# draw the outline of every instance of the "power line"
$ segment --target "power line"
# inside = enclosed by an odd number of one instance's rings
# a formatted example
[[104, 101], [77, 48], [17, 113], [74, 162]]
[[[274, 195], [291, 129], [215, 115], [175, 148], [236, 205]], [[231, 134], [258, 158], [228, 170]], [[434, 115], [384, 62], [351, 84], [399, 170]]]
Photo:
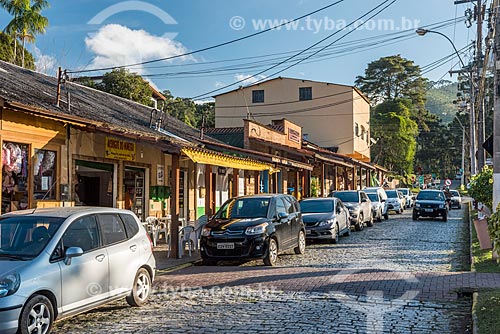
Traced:
[[[297, 53], [283, 61], [253, 75], [255, 77], [275, 68], [280, 65], [293, 59], [307, 51], [315, 47], [346, 29], [360, 22], [364, 17], [368, 16], [379, 8], [383, 6], [391, 0], [386, 0], [381, 3], [366, 13], [350, 23], [343, 29], [335, 32], [315, 43], [309, 47]], [[230, 87], [248, 80], [245, 78], [219, 88], [196, 96], [191, 98], [192, 100], [206, 97], [214, 93]], [[359, 27], [365, 25], [366, 21], [361, 25], [356, 27], [350, 32], [344, 35], [347, 35], [358, 29]], [[389, 6], [385, 7], [382, 11], [387, 8], [398, 0], [392, 0]], [[333, 45], [336, 41], [330, 44], [329, 46]], [[377, 16], [381, 11], [376, 14]]]
[[292, 23], [303, 19], [307, 17], [315, 14], [337, 5], [347, 0], [339, 0], [335, 2], [299, 17], [276, 26], [271, 27], [267, 29], [248, 35], [235, 39], [225, 42], [186, 53], [158, 59], [141, 62], [127, 65], [108, 67], [95, 69], [83, 70], [78, 70], [74, 71], [68, 70], [67, 73], [70, 74], [81, 73], [111, 70], [128, 67], [143, 65], [179, 58], [184, 57], [203, 52], [238, 42], [247, 39], [257, 36], [276, 29], [283, 26], [288, 25]]

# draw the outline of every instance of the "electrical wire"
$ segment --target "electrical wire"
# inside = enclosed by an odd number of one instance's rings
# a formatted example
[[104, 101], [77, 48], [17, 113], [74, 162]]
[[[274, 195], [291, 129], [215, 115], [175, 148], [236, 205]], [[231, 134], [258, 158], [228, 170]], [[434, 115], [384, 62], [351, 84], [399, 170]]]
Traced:
[[[343, 29], [335, 32], [331, 34], [298, 53], [297, 53], [283, 61], [266, 69], [255, 74], [251, 77], [256, 77], [275, 68], [279, 65], [296, 58], [305, 52], [317, 46], [348, 28], [360, 22], [361, 20], [385, 5], [389, 2], [391, 3], [384, 8], [375, 15], [373, 17], [379, 14], [393, 4], [399, 0], [385, 0], [375, 7], [355, 20], [350, 23]], [[244, 82], [249, 78], [245, 78], [219, 88], [196, 96], [191, 98], [193, 100], [209, 96], [214, 93], [225, 89], [235, 85]], [[356, 27], [352, 30], [344, 35], [344, 37], [355, 31], [360, 27], [367, 23], [364, 20], [363, 24]], [[329, 46], [333, 45], [339, 39], [329, 44]], [[288, 69], [296, 65], [294, 65], [287, 68]], [[326, 48], [322, 48], [323, 51]], [[279, 73], [283, 71], [277, 72]]]
[[276, 26], [271, 27], [267, 29], [248, 35], [228, 41], [207, 47], [193, 51], [182, 54], [172, 56], [126, 65], [117, 66], [100, 68], [96, 69], [82, 70], [67, 70], [66, 73], [70, 74], [83, 73], [112, 70], [120, 68], [125, 68], [134, 66], [143, 65], [159, 62], [165, 61], [188, 56], [203, 52], [225, 46], [244, 40], [263, 34], [281, 27], [303, 19], [335, 6], [347, 0], [339, 0], [335, 2], [299, 17]]

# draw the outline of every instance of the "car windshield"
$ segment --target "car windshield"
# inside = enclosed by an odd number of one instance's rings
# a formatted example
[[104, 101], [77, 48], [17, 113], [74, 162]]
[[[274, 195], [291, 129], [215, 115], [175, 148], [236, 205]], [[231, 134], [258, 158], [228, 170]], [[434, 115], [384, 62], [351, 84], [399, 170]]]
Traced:
[[419, 200], [430, 200], [443, 201], [445, 200], [443, 195], [441, 192], [435, 191], [423, 191], [418, 194], [416, 199]]
[[409, 190], [407, 189], [399, 189], [400, 192], [402, 192], [402, 194], [406, 196], [409, 195]]
[[349, 192], [336, 192], [332, 195], [335, 197], [339, 199], [343, 202], [347, 203], [352, 202], [359, 202], [358, 198], [358, 194], [356, 191], [353, 191]]
[[300, 208], [302, 213], [326, 213], [333, 212], [334, 210], [334, 205], [333, 200], [308, 200], [304, 201], [300, 201]]
[[375, 193], [367, 193], [367, 195], [372, 202], [378, 202], [379, 200], [378, 195]]
[[450, 190], [450, 194], [451, 192], [452, 196], [457, 197], [461, 196], [460, 195], [458, 191], [456, 190]]
[[232, 199], [225, 203], [219, 211], [216, 216], [216, 218], [221, 219], [246, 218], [253, 218], [268, 217], [268, 211], [271, 200], [270, 198], [265, 198], [257, 197], [255, 198], [238, 198]]
[[35, 258], [45, 247], [64, 220], [64, 218], [47, 217], [30, 215], [24, 216], [8, 217], [0, 219], [0, 258], [6, 258], [24, 260], [29, 260]]
[[386, 193], [389, 199], [390, 198], [398, 198], [398, 195], [396, 190], [387, 190]]

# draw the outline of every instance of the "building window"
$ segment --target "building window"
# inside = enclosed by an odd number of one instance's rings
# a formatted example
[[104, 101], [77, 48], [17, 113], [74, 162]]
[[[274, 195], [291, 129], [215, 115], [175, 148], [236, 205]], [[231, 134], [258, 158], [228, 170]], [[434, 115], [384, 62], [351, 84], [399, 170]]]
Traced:
[[355, 123], [355, 135], [357, 138], [360, 134], [359, 131], [359, 127], [358, 123]]
[[312, 100], [312, 87], [303, 87], [299, 88], [299, 100], [301, 101]]
[[253, 90], [252, 93], [252, 103], [264, 103], [264, 90]]
[[365, 129], [362, 125], [361, 128], [361, 141], [362, 139], [364, 142], [365, 137], [364, 139], [365, 135]]
[[56, 184], [56, 152], [47, 150], [35, 149], [34, 166], [34, 194], [35, 200], [52, 200], [56, 199], [55, 182]]

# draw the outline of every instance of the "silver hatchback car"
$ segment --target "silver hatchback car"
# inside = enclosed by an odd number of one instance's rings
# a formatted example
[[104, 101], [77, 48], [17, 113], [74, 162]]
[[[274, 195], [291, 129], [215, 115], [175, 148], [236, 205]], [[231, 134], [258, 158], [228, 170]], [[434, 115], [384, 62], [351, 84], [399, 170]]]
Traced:
[[49, 333], [54, 320], [77, 314], [116, 299], [126, 297], [127, 302], [133, 306], [141, 306], [149, 297], [156, 266], [149, 237], [136, 216], [131, 211], [108, 208], [74, 207], [27, 210], [6, 214], [0, 217], [0, 333], [33, 333], [42, 334]]

